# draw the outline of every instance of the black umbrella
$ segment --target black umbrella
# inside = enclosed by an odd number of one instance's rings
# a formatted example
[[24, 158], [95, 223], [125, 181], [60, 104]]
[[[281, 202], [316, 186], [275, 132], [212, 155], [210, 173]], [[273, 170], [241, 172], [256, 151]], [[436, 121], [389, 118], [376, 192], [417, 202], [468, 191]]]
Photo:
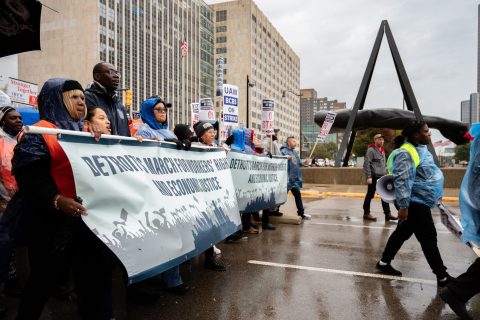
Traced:
[[40, 25], [42, 4], [36, 0], [0, 0], [0, 57], [33, 50], [40, 50]]

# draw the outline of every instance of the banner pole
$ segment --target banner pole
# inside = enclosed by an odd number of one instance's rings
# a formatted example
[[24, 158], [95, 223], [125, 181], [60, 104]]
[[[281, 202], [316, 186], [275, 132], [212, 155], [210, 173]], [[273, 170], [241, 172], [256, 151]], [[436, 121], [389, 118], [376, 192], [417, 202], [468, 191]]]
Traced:
[[318, 143], [319, 142], [315, 142], [314, 147], [313, 147], [311, 152], [309, 156], [309, 158], [311, 158], [313, 154], [313, 153], [315, 150]]

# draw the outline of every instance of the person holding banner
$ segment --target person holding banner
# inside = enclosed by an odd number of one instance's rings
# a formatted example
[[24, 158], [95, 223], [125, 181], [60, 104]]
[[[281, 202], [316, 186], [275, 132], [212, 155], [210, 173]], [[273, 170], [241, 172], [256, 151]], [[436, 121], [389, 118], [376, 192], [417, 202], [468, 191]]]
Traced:
[[98, 107], [94, 108], [92, 108], [88, 109], [85, 119], [85, 131], [88, 131], [88, 128], [95, 126], [100, 130], [102, 134], [111, 134], [111, 125], [107, 115], [102, 108]]
[[444, 288], [452, 278], [447, 272], [437, 245], [437, 234], [432, 217], [431, 210], [437, 203], [443, 193], [443, 174], [434, 162], [433, 157], [426, 146], [430, 141], [431, 132], [425, 122], [413, 121], [402, 131], [402, 136], [406, 137], [406, 142], [399, 148], [394, 160], [392, 173], [394, 181], [395, 200], [399, 208], [399, 224], [388, 240], [381, 259], [377, 262], [376, 267], [381, 273], [391, 275], [399, 276], [403, 274], [391, 266], [391, 262], [403, 244], [407, 240], [414, 234], [420, 243], [426, 259], [437, 279], [437, 285]]
[[190, 141], [186, 140], [182, 141], [178, 140], [174, 133], [169, 128], [167, 114], [167, 104], [163, 100], [157, 97], [151, 97], [142, 102], [140, 109], [141, 118], [144, 123], [137, 132], [136, 134], [144, 138], [177, 143], [176, 144], [178, 149], [184, 149], [188, 150], [190, 147]]
[[[68, 160], [55, 135], [23, 134], [15, 148], [12, 164], [12, 171], [18, 184], [19, 191], [23, 196], [26, 209], [22, 214], [22, 228], [28, 236], [27, 242], [30, 266], [30, 274], [20, 302], [17, 319], [38, 319], [49, 297], [54, 291], [64, 271], [67, 259], [71, 257], [71, 263], [75, 277], [80, 315], [82, 319], [108, 319], [112, 317], [111, 297], [112, 263], [108, 249], [82, 221], [81, 216], [87, 214], [87, 210], [76, 193], [72, 169]], [[86, 108], [83, 89], [77, 81], [60, 78], [46, 80], [38, 97], [38, 107], [41, 119], [35, 126], [76, 131], [83, 131]], [[100, 138], [97, 132], [96, 139]]]
[[[141, 117], [144, 123], [141, 128], [137, 131], [137, 135], [144, 138], [177, 142], [177, 147], [180, 145], [179, 149], [186, 147], [190, 148], [190, 141], [179, 141], [173, 132], [168, 129], [167, 110], [164, 101], [157, 97], [152, 97], [143, 102], [140, 109]], [[179, 266], [178, 265], [162, 273], [156, 278], [160, 280], [165, 288], [172, 293], [181, 294], [185, 293], [188, 289], [181, 278]]]
[[[294, 196], [298, 214], [303, 220], [307, 220], [311, 219], [311, 215], [305, 214], [302, 200], [301, 196], [302, 180], [302, 174], [300, 169], [302, 162], [298, 154], [295, 150], [297, 143], [296, 139], [292, 135], [286, 139], [286, 144], [280, 148], [281, 153], [289, 158], [288, 163], [288, 190], [291, 191]], [[309, 161], [310, 159], [308, 157], [303, 161]]]
[[[196, 135], [198, 139], [198, 142], [194, 142], [193, 145], [205, 146], [210, 147], [216, 147], [215, 142], [215, 131], [214, 127], [211, 123], [207, 122], [199, 121], [194, 126], [194, 130]], [[213, 246], [205, 251], [205, 260], [204, 264], [205, 268], [210, 269], [216, 271], [226, 271], [226, 267], [224, 263], [215, 254], [214, 246]]]

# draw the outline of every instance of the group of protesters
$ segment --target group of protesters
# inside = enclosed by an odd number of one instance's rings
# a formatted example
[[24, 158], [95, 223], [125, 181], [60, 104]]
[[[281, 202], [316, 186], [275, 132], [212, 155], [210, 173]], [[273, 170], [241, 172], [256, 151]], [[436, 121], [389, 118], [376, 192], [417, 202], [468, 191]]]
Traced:
[[[22, 118], [15, 108], [7, 106], [0, 109], [0, 176], [0, 282], [4, 284], [5, 293], [21, 297], [16, 319], [39, 319], [50, 296], [59, 295], [76, 300], [81, 319], [113, 319], [112, 294], [112, 272], [115, 266], [123, 268], [119, 261], [85, 224], [81, 218], [89, 214], [81, 199], [76, 193], [72, 168], [55, 135], [43, 134], [27, 134], [22, 131]], [[199, 121], [191, 128], [186, 124], [177, 124], [172, 131], [169, 127], [168, 108], [172, 106], [159, 96], [150, 96], [140, 106], [141, 126], [134, 126], [125, 107], [116, 94], [120, 83], [120, 74], [112, 64], [101, 62], [93, 67], [93, 81], [85, 90], [77, 80], [53, 77], [45, 82], [38, 96], [38, 109], [41, 120], [33, 126], [46, 128], [90, 132], [97, 141], [105, 134], [134, 137], [140, 141], [150, 139], [175, 143], [178, 149], [189, 150], [192, 145], [204, 147], [216, 147], [217, 129], [213, 123]], [[300, 192], [301, 185], [300, 158], [295, 151], [296, 141], [294, 137], [288, 137], [285, 146], [280, 147], [276, 131], [273, 137], [262, 141], [256, 138], [253, 129], [234, 129], [225, 144], [225, 148], [250, 154], [285, 155], [289, 160], [289, 189], [295, 197], [298, 214], [302, 219], [309, 219], [309, 215], [305, 214]], [[259, 224], [265, 230], [276, 230], [269, 220], [269, 215], [281, 215], [279, 207], [264, 209], [261, 219], [258, 212], [242, 213], [242, 229], [227, 238], [227, 242], [245, 240], [248, 234], [259, 234]], [[184, 294], [189, 288], [183, 283], [178, 265], [148, 280], [173, 293]], [[27, 246], [29, 273], [25, 286], [20, 287], [16, 270], [15, 247]], [[127, 299], [143, 303], [156, 301], [160, 294], [144, 291], [141, 282], [127, 286]], [[216, 271], [225, 271], [226, 267], [218, 248], [212, 246], [204, 252], [204, 267]], [[0, 305], [0, 318], [6, 315], [6, 309]], [[126, 271], [122, 268], [126, 285]]]

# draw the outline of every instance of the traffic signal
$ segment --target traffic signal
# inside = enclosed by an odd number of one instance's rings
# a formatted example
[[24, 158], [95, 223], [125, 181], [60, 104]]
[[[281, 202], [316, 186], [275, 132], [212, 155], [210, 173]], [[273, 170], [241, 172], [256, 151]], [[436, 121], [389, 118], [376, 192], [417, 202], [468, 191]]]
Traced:
[[125, 92], [125, 96], [124, 103], [126, 107], [130, 107], [132, 104], [132, 90], [130, 89], [126, 89]]

